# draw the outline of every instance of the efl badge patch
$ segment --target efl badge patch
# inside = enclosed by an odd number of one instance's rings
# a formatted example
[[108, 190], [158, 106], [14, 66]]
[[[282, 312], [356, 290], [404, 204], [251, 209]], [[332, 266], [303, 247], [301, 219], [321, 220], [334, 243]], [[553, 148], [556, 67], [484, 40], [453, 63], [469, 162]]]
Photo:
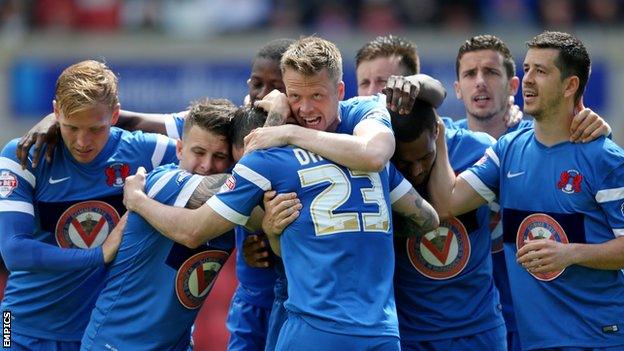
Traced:
[[235, 188], [236, 182], [236, 181], [233, 175], [230, 175], [227, 179], [224, 185], [228, 188], [226, 189], [232, 190]]
[[562, 172], [559, 180], [557, 183], [557, 188], [568, 194], [577, 193], [581, 191], [581, 184], [584, 177], [576, 170], [568, 170]]
[[5, 198], [9, 196], [18, 185], [18, 179], [13, 173], [9, 171], [3, 170], [0, 174], [0, 197]]
[[114, 163], [110, 165], [105, 169], [106, 182], [108, 186], [119, 187], [123, 187], [125, 178], [130, 175], [130, 167], [128, 164], [120, 163]]
[[440, 280], [452, 278], [462, 272], [466, 266], [470, 256], [471, 250], [471, 246], [467, 231], [462, 223], [457, 218], [453, 217], [448, 220], [442, 221], [439, 228], [420, 236], [409, 238], [406, 243], [408, 256], [415, 269], [423, 275], [431, 279]]
[[[525, 241], [529, 241], [543, 239], [547, 239], [552, 240], [566, 244], [569, 243], [566, 233], [557, 221], [549, 215], [539, 213], [530, 215], [523, 220], [520, 225], [517, 234], [516, 242], [518, 250], [525, 245]], [[562, 270], [544, 273], [529, 273], [539, 280], [544, 281], [550, 281], [555, 279], [563, 273], [565, 269]]]
[[71, 206], [62, 214], [57, 223], [55, 232], [56, 240], [60, 247], [67, 248], [79, 248], [86, 249], [96, 247], [101, 245], [112, 230], [119, 221], [120, 217], [115, 208], [107, 203], [100, 201], [84, 201]]
[[198, 253], [192, 256], [185, 261], [178, 270], [175, 281], [175, 288], [177, 296], [181, 304], [188, 309], [196, 309], [200, 307], [211, 289], [220, 270], [229, 256], [228, 252], [217, 250], [211, 250]]

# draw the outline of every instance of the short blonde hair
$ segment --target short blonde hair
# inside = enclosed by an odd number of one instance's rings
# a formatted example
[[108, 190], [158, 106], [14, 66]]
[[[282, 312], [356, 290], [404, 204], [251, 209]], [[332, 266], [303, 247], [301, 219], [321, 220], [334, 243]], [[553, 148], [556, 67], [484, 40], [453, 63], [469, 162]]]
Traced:
[[116, 76], [104, 63], [93, 60], [86, 60], [70, 66], [63, 71], [57, 80], [55, 90], [55, 99], [57, 106], [66, 117], [91, 107], [98, 103], [102, 103], [112, 109], [119, 103], [118, 92], [118, 81]]
[[323, 69], [327, 69], [330, 78], [336, 83], [342, 80], [342, 58], [339, 50], [334, 44], [324, 39], [314, 36], [310, 36], [299, 39], [292, 44], [283, 55], [281, 61], [281, 70], [283, 74], [286, 69], [291, 69], [303, 75], [310, 76], [320, 73]]

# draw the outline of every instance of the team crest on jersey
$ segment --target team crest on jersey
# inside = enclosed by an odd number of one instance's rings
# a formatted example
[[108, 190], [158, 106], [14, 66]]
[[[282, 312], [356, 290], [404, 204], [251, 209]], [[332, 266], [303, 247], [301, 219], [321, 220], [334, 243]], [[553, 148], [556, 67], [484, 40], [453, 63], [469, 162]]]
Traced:
[[581, 185], [583, 177], [577, 170], [571, 169], [573, 170], [566, 170], [561, 173], [559, 181], [557, 183], [557, 188], [568, 194], [577, 193], [581, 191]]
[[408, 238], [406, 243], [408, 256], [415, 269], [423, 275], [431, 279], [440, 280], [452, 278], [462, 272], [466, 266], [470, 256], [471, 248], [469, 237], [464, 225], [457, 218], [453, 217], [447, 220], [443, 221], [437, 229], [416, 237]]
[[60, 217], [57, 223], [55, 233], [56, 239], [59, 246], [65, 248], [78, 248], [87, 249], [99, 246], [102, 244], [108, 235], [119, 221], [120, 217], [115, 208], [105, 202], [99, 201], [84, 201], [70, 206]]
[[192, 256], [185, 261], [178, 270], [175, 281], [175, 288], [177, 296], [181, 304], [188, 309], [196, 309], [200, 307], [211, 289], [220, 270], [229, 256], [228, 252], [217, 250], [211, 250], [198, 253]]
[[9, 171], [3, 170], [0, 174], [0, 197], [4, 198], [8, 197], [19, 184], [18, 179], [16, 175]]
[[[516, 243], [518, 249], [522, 248], [528, 240], [529, 241], [543, 239], [548, 239], [566, 244], [569, 243], [567, 235], [559, 223], [555, 219], [548, 215], [539, 213], [528, 216], [522, 221], [517, 232]], [[562, 270], [543, 273], [529, 273], [539, 280], [544, 281], [550, 281], [555, 279], [563, 273], [565, 269]]]
[[119, 187], [123, 187], [125, 178], [130, 175], [130, 165], [123, 163], [113, 163], [106, 168], [105, 171], [106, 178], [106, 182], [108, 186]]

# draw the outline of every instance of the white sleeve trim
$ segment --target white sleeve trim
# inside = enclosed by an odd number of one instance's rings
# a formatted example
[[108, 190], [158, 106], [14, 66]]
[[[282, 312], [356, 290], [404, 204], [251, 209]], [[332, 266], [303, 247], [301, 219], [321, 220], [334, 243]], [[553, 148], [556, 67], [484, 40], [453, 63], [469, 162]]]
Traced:
[[161, 163], [167, 150], [167, 148], [172, 141], [173, 140], [163, 135], [157, 135], [157, 139], [155, 148], [151, 158], [152, 167], [154, 168], [158, 167]]
[[201, 182], [204, 178], [204, 176], [197, 175], [193, 175], [185, 184], [183, 188], [178, 195], [174, 204], [174, 206], [179, 207], [183, 207], [185, 206], [197, 187]]
[[22, 169], [18, 163], [11, 159], [4, 157], [0, 157], [0, 169], [7, 169], [12, 172], [18, 175], [24, 179], [30, 184], [32, 188], [35, 188], [36, 183], [36, 179], [34, 175], [27, 169]]
[[500, 168], [500, 162], [498, 157], [494, 151], [493, 151], [492, 147], [488, 147], [485, 152], [487, 156], [491, 158], [494, 163]]
[[2, 200], [0, 203], [0, 212], [20, 212], [34, 216], [34, 208], [32, 204], [27, 202], [21, 201], [6, 200]]
[[612, 229], [615, 236], [617, 237], [624, 236], [624, 228], [619, 228], [621, 229]]
[[260, 174], [249, 168], [239, 163], [237, 163], [233, 169], [233, 173], [235, 173], [262, 189], [263, 191], [267, 191], [271, 189], [271, 182], [266, 178]]
[[459, 178], [460, 177], [467, 181], [470, 186], [481, 196], [489, 203], [495, 200], [496, 196], [494, 192], [486, 186], [476, 174], [469, 170], [467, 170], [459, 174]]
[[411, 183], [405, 179], [403, 179], [401, 183], [394, 188], [390, 193], [390, 200], [391, 204], [393, 204], [405, 195], [412, 187]]
[[178, 132], [175, 116], [174, 114], [171, 114], [166, 117], [165, 121], [165, 125], [166, 131], [168, 137], [174, 139], [180, 139], [180, 136]]
[[238, 212], [231, 208], [219, 199], [218, 196], [213, 196], [205, 203], [209, 206], [216, 212], [223, 217], [229, 221], [236, 224], [243, 226], [248, 222], [249, 216], [246, 216]]
[[173, 171], [168, 172], [159, 178], [149, 190], [147, 194], [149, 198], [154, 198], [162, 189], [169, 181], [173, 176], [179, 174], [179, 171], [175, 170], [176, 171], [172, 170]]
[[618, 188], [604, 189], [597, 192], [595, 198], [598, 203], [601, 203], [613, 201], [624, 199], [624, 187], [622, 187]]

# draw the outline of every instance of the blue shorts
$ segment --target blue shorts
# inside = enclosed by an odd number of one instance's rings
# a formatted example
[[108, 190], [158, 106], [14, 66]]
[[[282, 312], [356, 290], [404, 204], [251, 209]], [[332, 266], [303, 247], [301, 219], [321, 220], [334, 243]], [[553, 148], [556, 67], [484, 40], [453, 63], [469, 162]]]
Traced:
[[451, 350], [474, 351], [481, 351], [485, 350], [492, 351], [503, 351], [507, 350], [507, 334], [505, 324], [494, 328], [490, 329], [483, 332], [463, 337], [430, 341], [410, 342], [402, 342], [401, 346], [402, 350], [415, 351], [446, 351]]
[[243, 300], [235, 293], [232, 300], [226, 323], [227, 328], [230, 333], [230, 337], [227, 350], [239, 350], [264, 351], [266, 340], [269, 321], [270, 309], [265, 308], [253, 305]]
[[333, 333], [320, 330], [313, 327], [306, 322], [298, 314], [290, 313], [280, 332], [277, 344], [276, 350], [285, 351], [314, 351], [318, 350], [329, 351], [344, 351], [351, 350], [374, 351], [400, 351], [400, 342], [398, 337], [392, 336], [359, 336]]
[[5, 349], [11, 350], [24, 351], [80, 351], [80, 341], [63, 341], [43, 339], [17, 334], [13, 332], [11, 335], [11, 346]]
[[284, 300], [276, 297], [273, 303], [269, 319], [268, 326], [265, 351], [274, 351], [276, 348], [278, 337], [281, 329], [287, 318], [288, 314], [284, 306]]

